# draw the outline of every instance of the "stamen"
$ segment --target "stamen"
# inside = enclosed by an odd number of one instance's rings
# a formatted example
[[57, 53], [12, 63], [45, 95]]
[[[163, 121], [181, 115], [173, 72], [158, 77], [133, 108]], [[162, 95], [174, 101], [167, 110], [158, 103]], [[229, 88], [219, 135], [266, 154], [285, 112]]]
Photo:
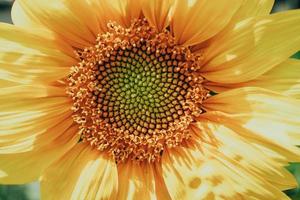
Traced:
[[74, 104], [72, 108], [74, 121], [80, 125], [82, 140], [102, 151], [109, 151], [118, 163], [129, 158], [142, 161], [147, 160], [151, 162], [158, 160], [165, 148], [171, 148], [179, 145], [190, 137], [188, 127], [202, 111], [201, 106], [203, 100], [208, 94], [202, 85], [203, 78], [196, 73], [201, 63], [201, 57], [193, 55], [187, 47], [177, 46], [169, 31], [159, 33], [147, 23], [146, 19], [139, 19], [134, 22], [130, 28], [124, 28], [114, 22], [108, 23], [108, 32], [97, 36], [96, 45], [77, 52], [81, 60], [80, 64], [73, 66], [68, 79], [69, 85], [67, 92], [73, 100]]

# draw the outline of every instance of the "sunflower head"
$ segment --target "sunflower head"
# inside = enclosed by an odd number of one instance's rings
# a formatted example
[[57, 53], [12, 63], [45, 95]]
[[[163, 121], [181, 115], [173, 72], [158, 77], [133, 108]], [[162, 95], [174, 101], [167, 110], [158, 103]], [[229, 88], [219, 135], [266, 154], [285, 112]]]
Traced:
[[189, 48], [177, 45], [172, 35], [167, 29], [159, 33], [154, 27], [150, 26], [146, 18], [141, 18], [133, 21], [129, 28], [125, 28], [114, 22], [107, 23], [108, 32], [98, 35], [95, 45], [76, 52], [80, 61], [77, 65], [73, 66], [68, 79], [69, 84], [67, 90], [74, 103], [72, 109], [74, 113], [73, 118], [80, 126], [82, 139], [102, 151], [106, 150], [112, 154], [117, 162], [128, 159], [155, 161], [159, 159], [164, 149], [177, 146], [190, 137], [188, 126], [195, 121], [193, 117], [202, 113], [201, 103], [207, 96], [208, 92], [202, 85], [203, 79], [197, 72], [202, 63], [201, 55], [194, 55]]

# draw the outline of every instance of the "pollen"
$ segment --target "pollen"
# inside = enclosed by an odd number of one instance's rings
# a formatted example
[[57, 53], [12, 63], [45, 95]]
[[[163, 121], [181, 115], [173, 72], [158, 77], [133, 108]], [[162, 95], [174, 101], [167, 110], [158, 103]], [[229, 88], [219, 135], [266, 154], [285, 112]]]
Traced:
[[72, 67], [68, 80], [67, 94], [73, 99], [73, 120], [79, 124], [82, 142], [86, 142], [101, 151], [108, 151], [118, 163], [128, 159], [153, 162], [159, 160], [165, 148], [172, 148], [180, 145], [191, 137], [188, 128], [197, 116], [202, 113], [201, 104], [208, 94], [202, 85], [203, 78], [198, 75], [197, 71], [201, 65], [202, 56], [192, 54], [189, 48], [176, 45], [170, 31], [158, 32], [144, 19], [134, 20], [130, 28], [125, 28], [113, 22], [108, 23], [108, 32], [98, 35], [95, 45], [76, 52], [81, 62]]

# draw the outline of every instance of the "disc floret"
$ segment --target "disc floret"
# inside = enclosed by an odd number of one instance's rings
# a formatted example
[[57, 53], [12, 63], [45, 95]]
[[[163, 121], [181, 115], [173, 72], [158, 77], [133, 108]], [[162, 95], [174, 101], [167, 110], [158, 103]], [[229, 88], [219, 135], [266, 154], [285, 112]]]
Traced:
[[168, 29], [160, 33], [150, 26], [144, 18], [132, 23], [131, 27], [125, 28], [113, 22], [108, 23], [108, 31], [103, 34], [99, 34], [96, 41], [96, 45], [77, 52], [80, 59], [79, 65], [73, 66], [68, 79], [69, 85], [67, 92], [72, 97], [73, 103], [74, 121], [80, 125], [82, 142], [87, 142], [101, 151], [107, 151], [114, 157], [117, 162], [123, 161], [129, 158], [141, 161], [146, 160], [152, 162], [160, 158], [164, 148], [171, 148], [179, 145], [190, 137], [188, 126], [194, 121], [194, 117], [202, 113], [201, 104], [203, 99], [208, 95], [202, 84], [203, 79], [196, 75], [201, 62], [201, 57], [192, 54], [189, 48], [176, 45], [174, 39]]

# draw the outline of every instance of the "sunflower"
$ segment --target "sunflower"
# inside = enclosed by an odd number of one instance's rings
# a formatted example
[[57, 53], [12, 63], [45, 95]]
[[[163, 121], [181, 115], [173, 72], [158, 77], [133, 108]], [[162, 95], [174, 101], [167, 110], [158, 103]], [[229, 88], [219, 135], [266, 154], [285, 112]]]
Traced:
[[0, 173], [0, 184], [20, 184], [40, 180], [42, 199], [143, 199], [201, 199], [205, 200], [234, 199], [268, 200], [289, 199], [282, 191], [296, 187], [296, 182], [293, 177], [285, 168], [289, 163], [300, 161], [300, 109], [299, 97], [300, 91], [300, 61], [288, 58], [300, 49], [300, 11], [296, 10], [273, 14], [269, 14], [274, 2], [269, 0], [73, 0], [16, 0], [11, 14], [15, 25], [0, 24]]

